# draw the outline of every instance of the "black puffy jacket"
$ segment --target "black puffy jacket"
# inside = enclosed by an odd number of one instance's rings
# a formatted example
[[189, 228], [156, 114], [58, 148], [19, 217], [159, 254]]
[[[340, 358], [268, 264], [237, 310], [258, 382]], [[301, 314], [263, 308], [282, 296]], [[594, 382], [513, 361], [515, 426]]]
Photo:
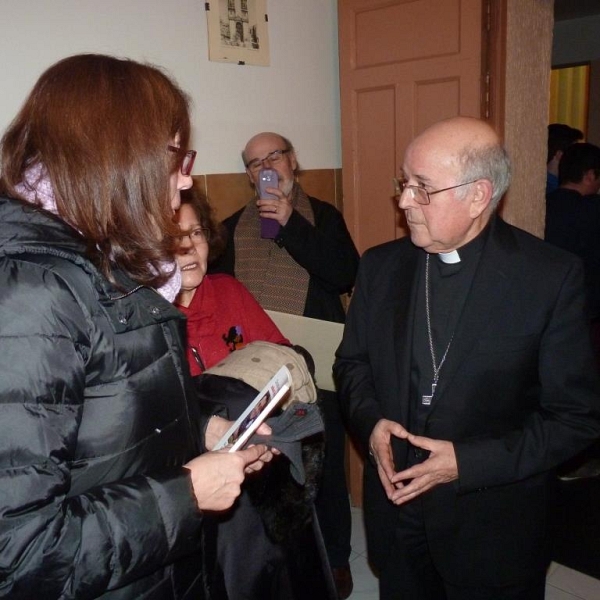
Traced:
[[181, 466], [204, 449], [200, 443], [206, 422], [196, 403], [190, 401], [188, 370], [182, 345], [183, 316], [154, 290], [139, 286], [121, 274], [117, 277], [125, 292], [110, 284], [85, 257], [83, 238], [58, 219], [25, 203], [0, 197], [0, 598], [22, 599], [43, 598], [163, 599], [201, 597], [199, 531], [203, 519], [193, 497], [189, 472]]

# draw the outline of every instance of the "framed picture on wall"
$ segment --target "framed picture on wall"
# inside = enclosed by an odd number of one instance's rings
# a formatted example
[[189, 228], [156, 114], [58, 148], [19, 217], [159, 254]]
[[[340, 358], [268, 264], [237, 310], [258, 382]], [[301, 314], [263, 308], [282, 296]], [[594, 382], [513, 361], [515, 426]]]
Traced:
[[268, 19], [266, 9], [266, 0], [212, 0], [205, 3], [207, 18], [209, 50], [209, 60], [214, 61], [253, 65], [269, 66]]

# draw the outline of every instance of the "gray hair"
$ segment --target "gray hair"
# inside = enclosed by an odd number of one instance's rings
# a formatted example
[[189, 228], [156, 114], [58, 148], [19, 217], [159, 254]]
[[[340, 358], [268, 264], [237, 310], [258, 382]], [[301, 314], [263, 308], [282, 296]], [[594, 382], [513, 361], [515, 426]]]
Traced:
[[461, 167], [463, 181], [474, 181], [480, 179], [486, 179], [492, 183], [492, 195], [490, 206], [494, 210], [509, 186], [511, 178], [511, 165], [507, 152], [499, 145], [488, 145], [483, 147], [465, 148], [458, 156], [458, 160]]

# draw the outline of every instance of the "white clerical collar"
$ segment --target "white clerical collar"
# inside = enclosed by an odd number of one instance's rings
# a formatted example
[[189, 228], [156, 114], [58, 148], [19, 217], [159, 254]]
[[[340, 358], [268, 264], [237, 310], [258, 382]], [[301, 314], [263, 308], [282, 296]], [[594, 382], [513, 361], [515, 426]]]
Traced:
[[460, 256], [457, 250], [452, 250], [454, 251], [443, 253], [438, 253], [438, 256], [441, 261], [446, 264], [455, 264], [461, 262]]

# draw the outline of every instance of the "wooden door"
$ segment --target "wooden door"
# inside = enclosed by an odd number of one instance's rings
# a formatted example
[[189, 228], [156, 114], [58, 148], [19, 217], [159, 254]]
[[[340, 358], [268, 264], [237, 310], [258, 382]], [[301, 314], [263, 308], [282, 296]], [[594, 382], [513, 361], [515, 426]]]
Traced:
[[416, 134], [435, 122], [455, 115], [480, 116], [482, 33], [482, 0], [338, 0], [343, 168], [344, 214], [355, 243], [361, 252], [373, 245], [399, 237], [406, 233], [397, 211], [392, 178], [398, 175], [406, 147]]

